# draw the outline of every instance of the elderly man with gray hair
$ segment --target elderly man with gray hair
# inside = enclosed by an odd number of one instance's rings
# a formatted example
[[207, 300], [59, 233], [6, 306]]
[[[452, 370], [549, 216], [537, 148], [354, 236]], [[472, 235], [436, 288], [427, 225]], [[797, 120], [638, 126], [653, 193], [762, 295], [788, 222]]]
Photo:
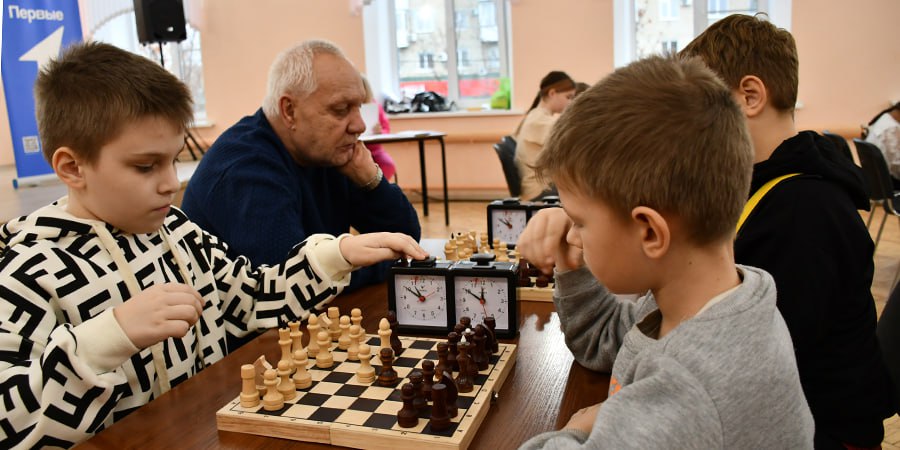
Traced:
[[[360, 232], [398, 232], [408, 234], [418, 241], [421, 231], [416, 212], [402, 191], [383, 177], [370, 152], [357, 138], [366, 128], [359, 111], [366, 95], [360, 74], [338, 47], [326, 41], [310, 40], [281, 52], [270, 68], [266, 99], [254, 115], [245, 117], [220, 135], [202, 159], [187, 188], [182, 207], [192, 220], [230, 245], [230, 256], [246, 255], [255, 264], [273, 264], [283, 260], [294, 245], [315, 233], [341, 234], [349, 232], [351, 227]], [[383, 281], [388, 266], [384, 263], [353, 272], [349, 289]]]

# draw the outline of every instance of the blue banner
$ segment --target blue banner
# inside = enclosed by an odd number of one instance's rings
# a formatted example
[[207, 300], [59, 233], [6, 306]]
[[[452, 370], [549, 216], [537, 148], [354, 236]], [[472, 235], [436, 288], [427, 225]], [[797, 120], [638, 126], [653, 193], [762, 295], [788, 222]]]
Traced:
[[3, 0], [2, 54], [0, 60], [2, 75], [17, 173], [17, 179], [13, 182], [16, 187], [29, 179], [38, 179], [54, 172], [42, 155], [35, 114], [35, 103], [33, 93], [33, 86], [39, 70], [51, 59], [59, 56], [61, 49], [72, 43], [82, 41], [82, 33], [77, 0]]

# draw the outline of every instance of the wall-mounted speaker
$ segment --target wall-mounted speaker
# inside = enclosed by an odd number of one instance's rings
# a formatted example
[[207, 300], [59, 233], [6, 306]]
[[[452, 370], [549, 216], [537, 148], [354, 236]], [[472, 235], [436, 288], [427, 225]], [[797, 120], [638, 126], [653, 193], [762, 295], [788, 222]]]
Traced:
[[179, 42], [187, 39], [184, 9], [182, 0], [133, 0], [138, 37], [141, 44], [164, 42]]

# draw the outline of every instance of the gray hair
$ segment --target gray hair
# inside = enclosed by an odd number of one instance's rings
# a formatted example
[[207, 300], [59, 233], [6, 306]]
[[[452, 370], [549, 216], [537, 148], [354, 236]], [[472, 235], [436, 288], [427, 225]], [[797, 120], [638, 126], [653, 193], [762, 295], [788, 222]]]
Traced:
[[317, 87], [317, 82], [313, 70], [313, 62], [314, 56], [321, 53], [334, 55], [346, 59], [342, 51], [333, 43], [322, 40], [309, 40], [298, 44], [284, 51], [277, 56], [269, 71], [266, 96], [263, 103], [263, 110], [266, 116], [270, 118], [279, 117], [279, 99], [285, 94], [290, 94], [303, 96], [312, 93]]

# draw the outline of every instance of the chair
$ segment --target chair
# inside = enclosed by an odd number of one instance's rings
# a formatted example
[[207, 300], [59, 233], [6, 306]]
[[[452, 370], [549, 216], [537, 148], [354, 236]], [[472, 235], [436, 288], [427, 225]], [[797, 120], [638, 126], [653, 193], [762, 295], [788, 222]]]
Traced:
[[521, 178], [515, 160], [516, 141], [510, 136], [504, 136], [501, 141], [493, 145], [493, 147], [497, 154], [500, 160], [510, 195], [517, 198], [521, 193]]
[[839, 135], [832, 133], [827, 130], [823, 131], [824, 136], [833, 142], [839, 151], [852, 162], [855, 164], [850, 147], [845, 138]]
[[[898, 217], [898, 224], [900, 221], [900, 191], [894, 191], [888, 166], [881, 150], [873, 144], [854, 137], [853, 141], [856, 147], [864, 176], [867, 180], [870, 191], [870, 199], [882, 205], [885, 213], [880, 225], [875, 242], [876, 249], [880, 240], [888, 214]], [[875, 213], [874, 208], [869, 218]]]
[[893, 383], [895, 406], [900, 402], [900, 289], [894, 287], [885, 305], [877, 324], [876, 333], [884, 362]]

